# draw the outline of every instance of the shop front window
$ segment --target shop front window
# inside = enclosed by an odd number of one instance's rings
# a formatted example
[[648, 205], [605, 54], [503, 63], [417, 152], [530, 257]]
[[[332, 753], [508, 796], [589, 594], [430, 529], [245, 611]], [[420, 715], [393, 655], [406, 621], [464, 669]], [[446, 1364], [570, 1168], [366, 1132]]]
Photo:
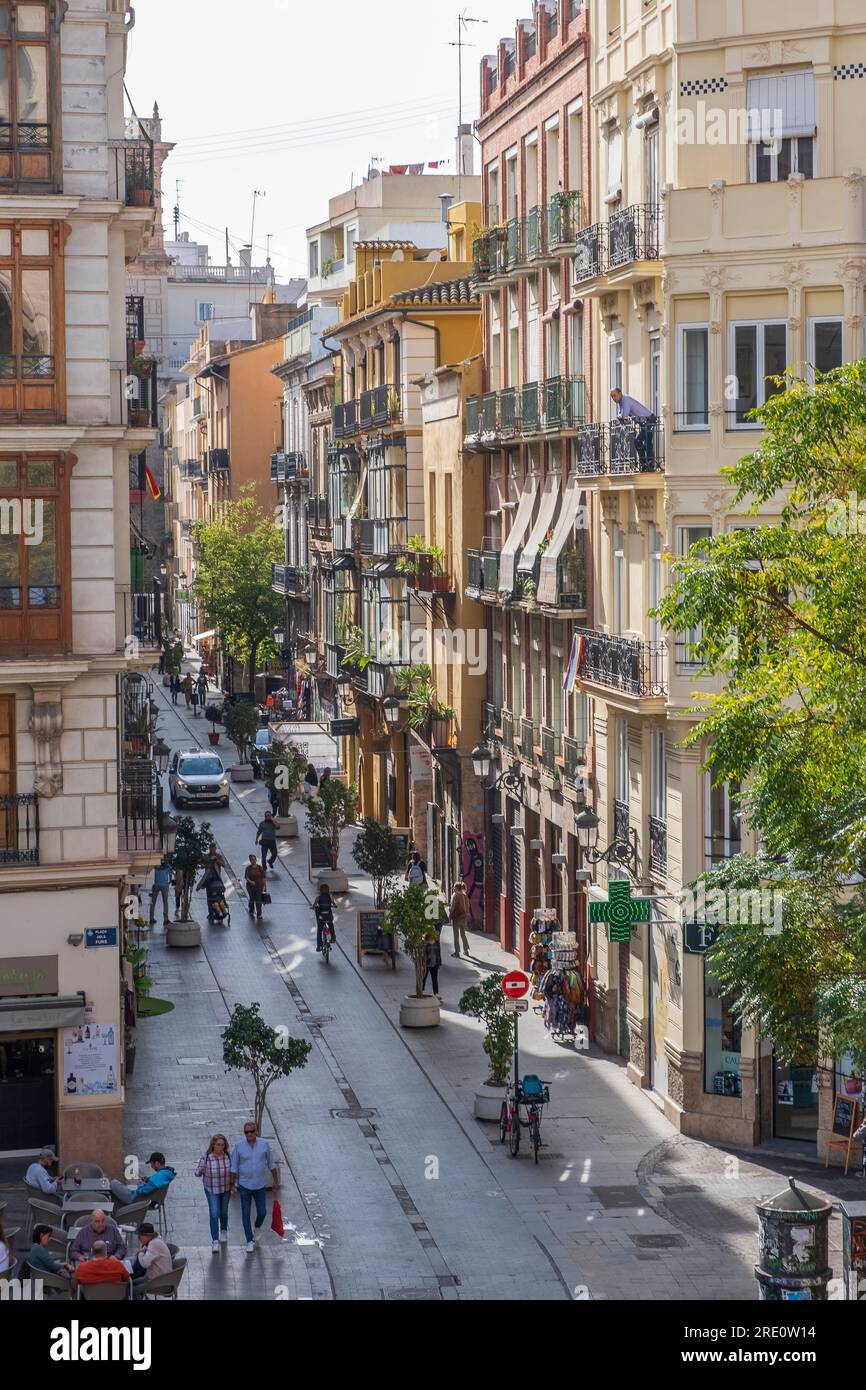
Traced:
[[741, 1095], [741, 1045], [742, 1025], [734, 1007], [735, 1002], [732, 996], [724, 992], [722, 985], [705, 964], [704, 1001], [704, 1051], [705, 1067], [704, 1088], [707, 1093], [735, 1098]]

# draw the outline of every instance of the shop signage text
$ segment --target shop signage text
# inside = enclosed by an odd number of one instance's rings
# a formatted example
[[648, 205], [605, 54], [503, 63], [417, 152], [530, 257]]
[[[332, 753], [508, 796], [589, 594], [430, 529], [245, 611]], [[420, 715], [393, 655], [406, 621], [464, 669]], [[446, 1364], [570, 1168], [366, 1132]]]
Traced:
[[46, 957], [24, 957], [0, 959], [0, 997], [11, 997], [53, 995], [58, 994], [58, 956]]
[[117, 947], [117, 927], [105, 927], [103, 928], [93, 928], [85, 930], [85, 948], [112, 947]]

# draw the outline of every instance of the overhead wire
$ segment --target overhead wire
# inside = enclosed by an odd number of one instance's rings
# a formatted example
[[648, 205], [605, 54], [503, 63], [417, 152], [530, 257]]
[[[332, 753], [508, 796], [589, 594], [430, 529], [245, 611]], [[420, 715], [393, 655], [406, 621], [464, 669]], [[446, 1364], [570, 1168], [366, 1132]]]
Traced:
[[314, 117], [307, 120], [257, 128], [242, 128], [200, 136], [178, 137], [176, 144], [188, 144], [221, 145], [227, 140], [241, 137], [258, 140], [300, 132], [311, 126], [320, 129], [371, 113], [385, 114], [421, 106], [438, 105], [450, 100], [446, 93], [424, 97], [420, 102], [418, 96], [404, 102], [380, 104], [370, 107], [336, 113], [326, 117]]

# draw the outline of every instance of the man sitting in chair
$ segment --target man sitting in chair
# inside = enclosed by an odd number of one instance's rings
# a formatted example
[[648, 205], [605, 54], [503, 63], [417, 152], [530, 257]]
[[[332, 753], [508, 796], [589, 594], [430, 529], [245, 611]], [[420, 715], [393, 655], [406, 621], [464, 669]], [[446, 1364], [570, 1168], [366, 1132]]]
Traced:
[[110, 1183], [110, 1189], [117, 1204], [123, 1206], [130, 1204], [138, 1198], [150, 1196], [160, 1189], [167, 1187], [176, 1176], [175, 1170], [167, 1165], [164, 1154], [158, 1151], [151, 1154], [148, 1163], [153, 1169], [153, 1176], [147, 1179], [134, 1188], [128, 1186], [113, 1178]]
[[74, 1283], [76, 1288], [81, 1285], [108, 1284], [126, 1283], [130, 1281], [130, 1274], [121, 1261], [108, 1255], [105, 1241], [96, 1241], [92, 1248], [92, 1258], [79, 1264], [75, 1272]]
[[146, 1293], [148, 1283], [160, 1275], [171, 1273], [173, 1266], [172, 1256], [165, 1241], [159, 1236], [151, 1223], [143, 1223], [138, 1231], [141, 1247], [133, 1263], [132, 1269], [133, 1281], [133, 1298], [139, 1298]]
[[51, 1147], [47, 1146], [42, 1149], [37, 1159], [27, 1168], [24, 1180], [26, 1184], [50, 1195], [57, 1195], [57, 1186], [60, 1181], [60, 1177], [51, 1177], [49, 1170], [57, 1160], [57, 1156]]
[[126, 1248], [122, 1233], [112, 1218], [106, 1216], [105, 1212], [100, 1207], [92, 1212], [88, 1223], [76, 1228], [76, 1233], [70, 1248], [69, 1258], [75, 1263], [88, 1259], [98, 1242], [106, 1245], [108, 1256], [122, 1259], [126, 1254]]

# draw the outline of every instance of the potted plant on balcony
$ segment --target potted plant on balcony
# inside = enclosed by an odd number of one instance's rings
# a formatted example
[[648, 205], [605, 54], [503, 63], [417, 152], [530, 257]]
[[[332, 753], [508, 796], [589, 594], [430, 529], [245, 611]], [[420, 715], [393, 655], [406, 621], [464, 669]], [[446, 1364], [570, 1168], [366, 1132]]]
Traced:
[[511, 1014], [505, 1012], [501, 976], [497, 973], [490, 973], [478, 984], [467, 989], [462, 995], [458, 1006], [461, 1013], [479, 1020], [486, 1027], [482, 1047], [488, 1059], [489, 1069], [487, 1078], [476, 1091], [474, 1109], [475, 1118], [488, 1121], [498, 1121], [505, 1094], [514, 1047], [514, 1029]]
[[358, 868], [372, 878], [375, 906], [380, 909], [385, 906], [389, 887], [393, 879], [406, 867], [407, 850], [403, 840], [394, 834], [390, 827], [380, 823], [372, 817], [365, 817], [352, 849], [352, 856]]
[[253, 781], [253, 770], [249, 760], [249, 752], [260, 724], [259, 716], [256, 707], [250, 703], [238, 701], [223, 709], [223, 720], [228, 738], [235, 746], [238, 757], [238, 763], [230, 768], [230, 776], [234, 782]]
[[222, 708], [212, 703], [207, 705], [205, 712], [205, 718], [211, 723], [212, 727], [208, 734], [209, 743], [213, 746], [218, 746], [220, 739], [220, 735], [216, 728], [217, 722], [221, 722], [222, 716]]
[[141, 379], [150, 379], [153, 367], [163, 360], [155, 354], [135, 352], [129, 363], [129, 372]]
[[307, 828], [311, 836], [323, 843], [327, 850], [329, 867], [315, 871], [318, 887], [325, 883], [333, 893], [347, 892], [349, 887], [347, 874], [339, 866], [339, 858], [341, 834], [346, 825], [354, 824], [357, 814], [358, 799], [356, 787], [342, 782], [333, 777], [319, 785], [318, 794], [310, 798], [307, 804]]
[[264, 781], [276, 801], [275, 825], [277, 836], [294, 839], [298, 834], [298, 819], [291, 812], [292, 805], [299, 797], [308, 759], [291, 741], [273, 739], [270, 745], [269, 753], [265, 766]]
[[423, 884], [393, 886], [387, 895], [385, 930], [398, 936], [406, 952], [413, 960], [415, 971], [415, 991], [403, 999], [400, 1011], [400, 1026], [417, 1028], [437, 1026], [440, 1021], [440, 1003], [435, 994], [425, 995], [424, 990], [424, 978], [427, 967], [427, 946], [434, 941], [446, 917], [445, 906], [437, 893]]
[[341, 663], [344, 667], [353, 669], [360, 672], [364, 670], [373, 658], [366, 648], [364, 636], [362, 629], [355, 625], [346, 625], [345, 634], [340, 638], [345, 651]]
[[432, 674], [430, 666], [424, 662], [418, 665], [401, 668], [395, 672], [394, 683], [397, 694], [406, 699], [408, 708], [408, 723], [411, 728], [419, 730], [425, 727], [436, 706], [436, 693], [432, 681]]
[[408, 586], [423, 592], [448, 592], [450, 579], [445, 570], [445, 554], [443, 548], [433, 543], [426, 542], [422, 536], [414, 535], [407, 540], [407, 553], [397, 560], [397, 570], [406, 576]]
[[180, 917], [166, 928], [166, 946], [189, 947], [201, 945], [201, 928], [190, 916], [192, 895], [198, 870], [207, 857], [214, 840], [209, 823], [196, 824], [192, 817], [182, 816], [177, 819], [177, 827], [175, 848], [170, 860], [171, 868], [180, 875]]
[[152, 206], [153, 200], [153, 193], [152, 182], [148, 167], [142, 159], [135, 159], [127, 163], [126, 172], [126, 188], [127, 202], [130, 206], [147, 208]]

